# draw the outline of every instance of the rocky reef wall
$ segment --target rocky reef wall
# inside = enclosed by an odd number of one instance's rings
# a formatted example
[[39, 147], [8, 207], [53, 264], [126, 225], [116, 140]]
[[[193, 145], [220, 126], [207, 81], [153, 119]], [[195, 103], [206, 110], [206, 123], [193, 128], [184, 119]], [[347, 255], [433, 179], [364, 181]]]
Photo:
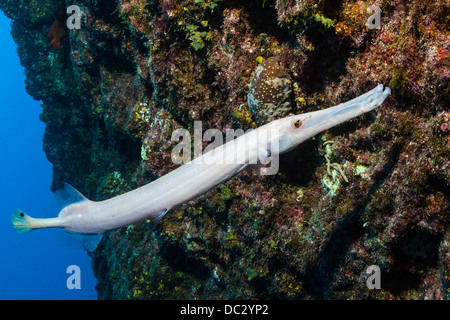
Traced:
[[[263, 108], [249, 109], [247, 97], [254, 70], [265, 60], [275, 56], [289, 75], [289, 106], [295, 114], [321, 109], [350, 99], [382, 83], [392, 88], [392, 96], [377, 110], [317, 136], [281, 158], [279, 174], [265, 177], [246, 171], [203, 196], [168, 213], [160, 223], [144, 222], [107, 233], [92, 257], [99, 299], [400, 299], [448, 299], [450, 279], [450, 215], [449, 4], [439, 0], [418, 1], [384, 0], [375, 1], [275, 0], [244, 1], [232, 0], [86, 0], [82, 1], [36, 0], [0, 0], [0, 7], [12, 21], [12, 32], [25, 73], [27, 93], [42, 103], [41, 121], [47, 123], [42, 145], [54, 168], [52, 190], [58, 189], [66, 180], [92, 200], [104, 200], [145, 184], [178, 167], [171, 162], [172, 132], [177, 128], [193, 129], [193, 121], [201, 120], [204, 128], [255, 128], [255, 120], [269, 116]], [[58, 48], [49, 47], [48, 31], [60, 9], [74, 4], [81, 9], [81, 29], [68, 30], [68, 39]], [[366, 285], [366, 267], [376, 265], [381, 269], [382, 289], [370, 291]], [[367, 23], [373, 5], [382, 10], [378, 29]]]

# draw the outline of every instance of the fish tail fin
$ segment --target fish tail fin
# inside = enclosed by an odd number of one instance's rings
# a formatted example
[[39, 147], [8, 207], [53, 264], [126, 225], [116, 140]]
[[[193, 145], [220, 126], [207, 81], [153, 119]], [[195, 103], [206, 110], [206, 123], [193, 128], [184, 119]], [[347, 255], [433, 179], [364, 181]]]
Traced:
[[31, 217], [26, 214], [22, 211], [18, 209], [15, 209], [12, 216], [11, 221], [14, 227], [17, 231], [17, 232], [22, 233], [28, 232], [34, 229], [32, 225]]
[[49, 47], [56, 48], [61, 48], [61, 46], [60, 42], [57, 38], [53, 38], [53, 40], [51, 42], [48, 47], [51, 48]]

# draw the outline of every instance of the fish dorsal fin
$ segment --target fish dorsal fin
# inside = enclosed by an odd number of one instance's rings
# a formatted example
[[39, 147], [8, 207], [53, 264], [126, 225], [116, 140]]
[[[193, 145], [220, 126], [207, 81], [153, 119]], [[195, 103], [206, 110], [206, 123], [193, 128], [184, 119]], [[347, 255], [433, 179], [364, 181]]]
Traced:
[[61, 208], [63, 208], [71, 204], [86, 201], [88, 201], [88, 199], [82, 195], [82, 194], [69, 184], [65, 182], [63, 188], [56, 191], [56, 196]]

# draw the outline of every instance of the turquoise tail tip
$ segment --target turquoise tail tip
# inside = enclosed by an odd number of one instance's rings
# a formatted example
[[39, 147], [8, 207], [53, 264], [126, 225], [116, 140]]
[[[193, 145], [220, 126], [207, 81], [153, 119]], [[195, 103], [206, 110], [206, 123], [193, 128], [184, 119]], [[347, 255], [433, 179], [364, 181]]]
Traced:
[[11, 221], [13, 225], [13, 226], [17, 231], [19, 233], [24, 233], [33, 230], [31, 222], [31, 218], [22, 211], [18, 209], [15, 209], [12, 216]]

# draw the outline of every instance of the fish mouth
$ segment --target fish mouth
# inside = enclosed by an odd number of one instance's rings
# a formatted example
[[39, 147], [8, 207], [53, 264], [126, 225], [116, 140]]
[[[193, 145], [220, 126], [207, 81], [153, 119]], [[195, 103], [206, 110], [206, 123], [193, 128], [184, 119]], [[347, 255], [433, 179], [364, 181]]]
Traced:
[[330, 128], [340, 124], [370, 111], [380, 106], [391, 93], [390, 88], [386, 87], [381, 83], [371, 90], [353, 99], [329, 108], [300, 115], [294, 117], [302, 121], [303, 125], [296, 135], [300, 143], [311, 137]]

